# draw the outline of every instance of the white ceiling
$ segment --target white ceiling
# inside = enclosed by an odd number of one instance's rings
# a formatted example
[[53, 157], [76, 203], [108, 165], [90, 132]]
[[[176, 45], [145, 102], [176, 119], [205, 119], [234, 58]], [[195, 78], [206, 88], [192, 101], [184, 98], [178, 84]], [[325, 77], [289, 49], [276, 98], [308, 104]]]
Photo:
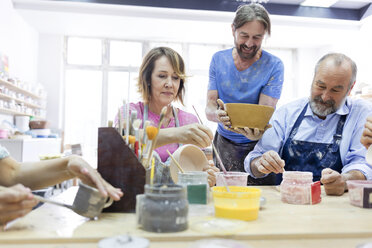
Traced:
[[[230, 25], [234, 15], [233, 12], [190, 10], [116, 5], [37, 0], [13, 0], [14, 8], [24, 19], [28, 23], [40, 33], [66, 35], [73, 35], [95, 37], [104, 37], [137, 40], [181, 41], [186, 42], [228, 44], [232, 42]], [[360, 27], [360, 21], [351, 21], [327, 19], [280, 16], [272, 16], [273, 28], [273, 33], [269, 40], [272, 46], [283, 47], [313, 46], [334, 42], [336, 40], [342, 38], [345, 31], [357, 31]], [[296, 0], [286, 0], [285, 2], [296, 2]], [[314, 33], [316, 33], [320, 38], [314, 38]], [[352, 2], [343, 0], [340, 2]], [[280, 0], [270, 0], [274, 2]], [[192, 35], [189, 34], [192, 29]]]
[[[338, 0], [335, 4], [330, 7], [340, 8], [355, 9], [359, 9], [371, 3], [372, 3], [372, 0]], [[271, 3], [284, 4], [288, 4], [297, 5], [301, 4], [304, 0], [270, 0], [267, 2]]]

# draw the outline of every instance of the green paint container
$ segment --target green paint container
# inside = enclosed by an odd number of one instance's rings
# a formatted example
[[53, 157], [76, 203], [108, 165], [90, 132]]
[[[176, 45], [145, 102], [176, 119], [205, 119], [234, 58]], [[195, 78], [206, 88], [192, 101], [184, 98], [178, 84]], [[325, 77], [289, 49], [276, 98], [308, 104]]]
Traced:
[[187, 191], [187, 197], [190, 205], [191, 204], [207, 204], [208, 194], [208, 185], [207, 172], [197, 171], [193, 171], [191, 172], [179, 173], [178, 176], [178, 184], [183, 185], [186, 187]]

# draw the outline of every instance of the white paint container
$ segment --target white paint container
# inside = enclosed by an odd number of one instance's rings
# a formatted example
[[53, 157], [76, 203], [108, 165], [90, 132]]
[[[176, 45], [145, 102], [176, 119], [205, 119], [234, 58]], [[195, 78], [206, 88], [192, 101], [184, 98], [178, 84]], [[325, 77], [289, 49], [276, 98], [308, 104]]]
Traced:
[[18, 130], [23, 133], [29, 130], [29, 123], [30, 117], [28, 116], [15, 116], [15, 124]]

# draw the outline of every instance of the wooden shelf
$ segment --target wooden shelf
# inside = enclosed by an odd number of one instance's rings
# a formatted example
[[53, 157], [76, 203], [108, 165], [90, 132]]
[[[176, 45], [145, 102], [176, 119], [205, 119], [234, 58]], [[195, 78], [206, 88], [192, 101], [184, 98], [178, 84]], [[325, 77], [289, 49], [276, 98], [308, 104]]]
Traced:
[[[5, 92], [0, 92], [0, 99], [4, 100], [5, 101], [11, 101], [18, 105], [23, 105], [24, 107], [32, 109], [32, 113], [41, 113], [41, 114], [45, 113], [45, 107], [43, 107], [39, 104], [32, 103], [22, 99], [20, 99], [16, 97], [5, 94], [3, 93]], [[44, 97], [38, 95], [30, 91], [24, 89], [15, 85], [15, 84], [9, 82], [2, 79], [0, 79], [0, 84], [9, 90], [16, 92], [17, 94], [21, 94], [25, 96], [25, 100], [31, 98], [33, 103], [34, 102], [38, 102], [38, 100], [44, 100]], [[10, 115], [20, 115], [33, 116], [36, 118], [41, 119], [45, 119], [45, 116], [37, 116], [32, 114], [28, 114], [11, 109], [0, 107], [0, 113]]]
[[20, 112], [13, 110], [4, 108], [0, 108], [0, 112], [3, 113], [13, 115], [19, 115], [32, 116], [38, 119], [44, 119], [46, 118], [42, 116], [38, 116], [34, 115], [21, 112]]
[[11, 89], [17, 91], [18, 93], [22, 93], [33, 98], [38, 99], [42, 99], [44, 98], [40, 96], [35, 94], [34, 93], [17, 86], [7, 81], [0, 79], [0, 84], [4, 85], [5, 86], [9, 89]]
[[15, 101], [19, 103], [23, 103], [24, 105], [32, 108], [44, 109], [46, 108], [44, 108], [39, 105], [38, 105], [31, 103], [28, 102], [17, 98], [12, 97], [2, 93], [0, 93], [0, 99], [14, 100]]

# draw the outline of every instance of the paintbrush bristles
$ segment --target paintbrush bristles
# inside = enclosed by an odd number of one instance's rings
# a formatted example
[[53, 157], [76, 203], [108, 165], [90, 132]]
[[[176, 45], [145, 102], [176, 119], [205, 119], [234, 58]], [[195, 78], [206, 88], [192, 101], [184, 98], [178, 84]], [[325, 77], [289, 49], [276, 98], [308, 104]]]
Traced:
[[140, 125], [141, 125], [142, 121], [141, 119], [135, 119], [133, 123], [133, 128], [135, 129], [139, 129]]
[[152, 126], [148, 126], [146, 129], [146, 133], [149, 140], [151, 140], [155, 139], [156, 135], [157, 137], [158, 129], [156, 127]]

